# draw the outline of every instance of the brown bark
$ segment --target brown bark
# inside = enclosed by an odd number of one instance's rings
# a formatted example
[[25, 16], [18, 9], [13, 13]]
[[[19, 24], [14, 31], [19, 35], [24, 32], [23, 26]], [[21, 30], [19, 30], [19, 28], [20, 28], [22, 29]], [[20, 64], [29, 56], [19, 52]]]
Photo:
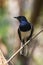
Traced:
[[36, 23], [37, 17], [39, 16], [40, 10], [42, 4], [42, 0], [34, 0], [33, 9], [31, 16], [31, 21], [34, 23], [32, 24]]

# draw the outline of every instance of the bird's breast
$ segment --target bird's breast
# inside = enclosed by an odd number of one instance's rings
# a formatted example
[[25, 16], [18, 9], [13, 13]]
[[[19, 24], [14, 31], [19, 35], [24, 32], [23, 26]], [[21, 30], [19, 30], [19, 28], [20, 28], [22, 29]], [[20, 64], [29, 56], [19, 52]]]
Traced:
[[30, 36], [31, 32], [31, 30], [25, 32], [21, 31], [20, 30], [21, 34], [21, 38], [22, 40], [25, 39]]

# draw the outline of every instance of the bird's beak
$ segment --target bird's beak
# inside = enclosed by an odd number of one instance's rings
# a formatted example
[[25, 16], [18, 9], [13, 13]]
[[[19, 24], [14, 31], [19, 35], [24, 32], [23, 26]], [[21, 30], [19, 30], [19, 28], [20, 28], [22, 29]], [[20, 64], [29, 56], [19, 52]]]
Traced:
[[19, 20], [19, 18], [17, 17], [13, 17], [15, 18]]
[[[18, 21], [19, 19], [19, 17], [13, 17], [16, 18]], [[19, 22], [20, 22], [20, 21], [19, 20]]]
[[18, 17], [13, 17], [16, 18]]

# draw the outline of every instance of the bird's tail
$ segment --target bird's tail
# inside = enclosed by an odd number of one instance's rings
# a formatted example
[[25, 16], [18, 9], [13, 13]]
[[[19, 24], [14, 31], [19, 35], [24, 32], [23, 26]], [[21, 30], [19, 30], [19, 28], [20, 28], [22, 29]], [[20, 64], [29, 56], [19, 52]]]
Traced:
[[[28, 54], [28, 45], [27, 45], [20, 51], [20, 55], [27, 56]], [[22, 41], [21, 43], [21, 47], [22, 47], [25, 42], [23, 43]]]

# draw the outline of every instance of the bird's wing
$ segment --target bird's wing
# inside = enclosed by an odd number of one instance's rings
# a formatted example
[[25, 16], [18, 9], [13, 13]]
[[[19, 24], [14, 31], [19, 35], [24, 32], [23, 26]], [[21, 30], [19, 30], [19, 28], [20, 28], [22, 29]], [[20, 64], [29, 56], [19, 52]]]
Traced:
[[30, 36], [26, 39], [29, 40], [31, 38], [34, 30], [33, 24], [30, 23], [31, 27], [31, 31]]
[[18, 34], [21, 41], [21, 34], [19, 28], [18, 29]]

